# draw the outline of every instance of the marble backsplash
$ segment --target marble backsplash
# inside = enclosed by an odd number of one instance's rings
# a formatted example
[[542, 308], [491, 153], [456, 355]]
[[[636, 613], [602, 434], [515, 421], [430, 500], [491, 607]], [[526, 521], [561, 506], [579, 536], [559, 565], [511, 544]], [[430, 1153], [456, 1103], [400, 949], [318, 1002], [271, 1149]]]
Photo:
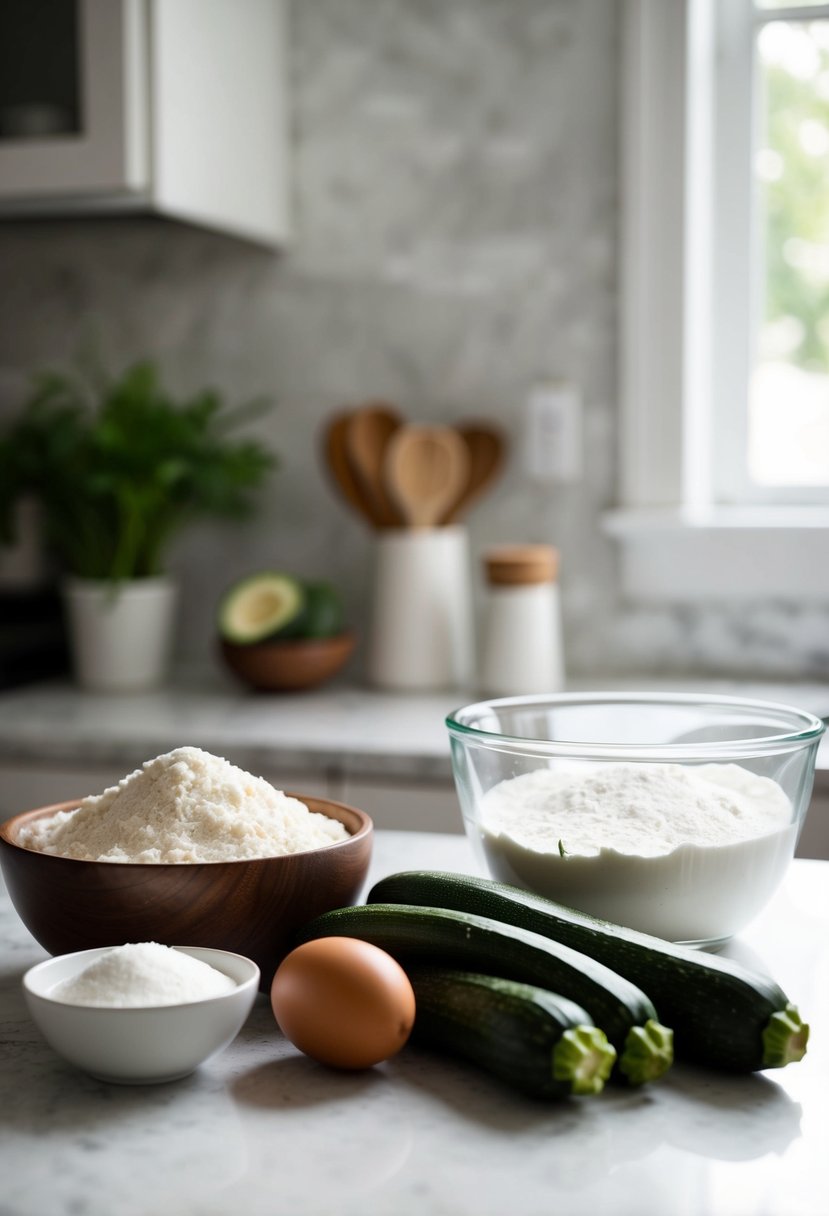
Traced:
[[[32, 370], [67, 360], [93, 335], [114, 368], [145, 355], [156, 358], [173, 387], [190, 390], [210, 382], [235, 399], [265, 391], [277, 404], [258, 430], [279, 451], [280, 463], [256, 520], [242, 529], [202, 525], [179, 542], [173, 560], [183, 580], [180, 653], [194, 659], [211, 648], [216, 599], [229, 580], [251, 569], [268, 565], [329, 578], [342, 587], [358, 628], [366, 619], [373, 538], [336, 500], [318, 460], [319, 429], [332, 410], [373, 396], [394, 400], [415, 421], [491, 417], [504, 425], [515, 451], [502, 483], [468, 518], [473, 554], [497, 541], [551, 541], [560, 547], [567, 661], [571, 671], [707, 671], [814, 677], [829, 672], [829, 610], [786, 603], [670, 609], [629, 606], [619, 602], [613, 542], [599, 531], [599, 515], [615, 501], [619, 34], [617, 0], [296, 0], [291, 7], [290, 48], [295, 236], [279, 255], [171, 221], [131, 218], [50, 220], [0, 223], [0, 412], [14, 411]], [[576, 486], [555, 488], [527, 482], [519, 459], [525, 403], [532, 384], [549, 376], [577, 384], [585, 406], [585, 476]]]

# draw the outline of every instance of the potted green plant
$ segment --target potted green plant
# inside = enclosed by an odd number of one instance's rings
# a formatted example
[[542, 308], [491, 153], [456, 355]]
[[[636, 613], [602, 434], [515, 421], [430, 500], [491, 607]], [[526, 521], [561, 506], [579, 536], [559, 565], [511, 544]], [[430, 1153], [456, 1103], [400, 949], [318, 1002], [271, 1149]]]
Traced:
[[229, 408], [218, 394], [207, 389], [177, 403], [163, 387], [156, 366], [146, 362], [130, 367], [120, 378], [52, 373], [39, 377], [19, 416], [0, 435], [0, 538], [9, 539], [16, 505], [22, 496], [33, 495], [41, 507], [45, 543], [65, 576], [64, 586], [77, 676], [82, 685], [101, 689], [149, 687], [162, 679], [170, 644], [176, 589], [164, 566], [171, 540], [191, 521], [204, 516], [242, 517], [251, 510], [255, 493], [276, 460], [257, 440], [236, 437], [236, 428], [261, 409], [261, 402]]

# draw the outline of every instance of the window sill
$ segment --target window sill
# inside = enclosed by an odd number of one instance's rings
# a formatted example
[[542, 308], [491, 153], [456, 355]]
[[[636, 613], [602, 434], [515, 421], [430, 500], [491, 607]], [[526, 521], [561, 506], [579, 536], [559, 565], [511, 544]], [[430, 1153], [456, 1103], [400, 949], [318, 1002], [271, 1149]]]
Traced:
[[825, 603], [829, 598], [829, 507], [796, 507], [720, 508], [700, 516], [669, 509], [625, 509], [606, 512], [602, 519], [602, 530], [619, 542], [621, 586], [626, 598], [664, 603], [690, 603], [717, 600], [755, 600], [759, 597]]

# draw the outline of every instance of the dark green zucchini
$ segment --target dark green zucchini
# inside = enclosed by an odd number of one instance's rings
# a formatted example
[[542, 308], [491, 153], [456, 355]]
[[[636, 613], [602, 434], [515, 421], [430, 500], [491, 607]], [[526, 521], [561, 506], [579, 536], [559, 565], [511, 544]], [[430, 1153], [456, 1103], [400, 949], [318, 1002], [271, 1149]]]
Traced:
[[594, 1026], [587, 1012], [575, 1003], [543, 989], [492, 976], [429, 966], [414, 966], [407, 970], [416, 998], [416, 1019], [412, 1039], [474, 1062], [509, 1085], [531, 1095], [546, 1098], [600, 1094], [615, 1062], [616, 1053], [601, 1030]]
[[366, 940], [387, 951], [405, 966], [415, 963], [426, 963], [495, 975], [552, 990], [584, 1007], [618, 1052], [618, 1069], [633, 1085], [657, 1078], [668, 1068], [672, 1060], [671, 1031], [660, 1025], [652, 1002], [641, 990], [598, 962], [538, 934], [462, 911], [375, 903], [370, 906], [343, 907], [321, 915], [301, 929], [296, 943], [327, 936], [345, 936]]
[[487, 879], [449, 873], [410, 872], [393, 875], [378, 882], [369, 893], [369, 902], [438, 906], [487, 917], [556, 940], [605, 964], [648, 993], [674, 1031], [676, 1056], [724, 1070], [743, 1072], [782, 1066], [804, 1057], [809, 1030], [784, 992], [771, 979], [751, 972], [730, 959], [690, 949], [596, 919], [520, 889]]

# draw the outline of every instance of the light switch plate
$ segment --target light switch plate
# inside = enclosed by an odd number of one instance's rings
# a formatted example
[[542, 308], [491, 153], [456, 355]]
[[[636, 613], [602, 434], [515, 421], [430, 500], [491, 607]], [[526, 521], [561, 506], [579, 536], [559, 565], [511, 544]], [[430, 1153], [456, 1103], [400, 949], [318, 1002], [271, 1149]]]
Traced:
[[530, 392], [526, 405], [525, 448], [525, 469], [528, 476], [537, 481], [556, 483], [576, 482], [581, 479], [583, 467], [582, 408], [580, 395], [575, 385], [568, 383], [551, 382], [536, 385]]

